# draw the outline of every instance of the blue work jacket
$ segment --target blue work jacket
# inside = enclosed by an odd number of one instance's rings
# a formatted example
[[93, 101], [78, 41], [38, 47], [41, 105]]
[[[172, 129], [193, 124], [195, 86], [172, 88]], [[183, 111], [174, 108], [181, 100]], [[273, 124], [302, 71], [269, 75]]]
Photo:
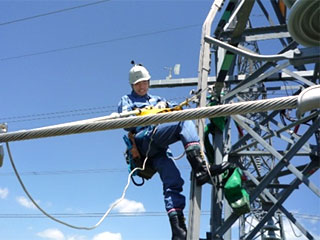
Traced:
[[[150, 95], [152, 94], [147, 94], [143, 96], [140, 96], [137, 94], [132, 90], [133, 91], [129, 94], [122, 97], [118, 105], [118, 113], [132, 111], [136, 109], [140, 109], [144, 108], [148, 106], [155, 106], [160, 102], [165, 102], [167, 103], [167, 107], [173, 107], [177, 105], [176, 103], [166, 101], [166, 99], [158, 96]], [[134, 133], [136, 133], [144, 129], [148, 128], [148, 126], [144, 126], [142, 127], [138, 126], [138, 127], [129, 128], [125, 128], [125, 130], [130, 131]]]

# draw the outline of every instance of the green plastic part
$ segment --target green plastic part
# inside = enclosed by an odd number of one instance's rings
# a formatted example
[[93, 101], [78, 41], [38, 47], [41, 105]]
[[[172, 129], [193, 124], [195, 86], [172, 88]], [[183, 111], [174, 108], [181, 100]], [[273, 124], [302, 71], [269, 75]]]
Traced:
[[[214, 132], [216, 128], [220, 130], [221, 132], [224, 130], [225, 126], [225, 117], [219, 117], [215, 118], [210, 118], [209, 120], [210, 122], [205, 126], [204, 133], [204, 143], [205, 153], [208, 160], [212, 165], [214, 162], [214, 150], [209, 138], [210, 133], [211, 134], [214, 142]], [[212, 106], [217, 105], [217, 102], [214, 100], [210, 100], [209, 104], [207, 105]], [[206, 99], [211, 99], [211, 96], [210, 96]]]
[[231, 66], [234, 59], [234, 54], [226, 53], [228, 54], [226, 54], [221, 67], [221, 70], [228, 71], [230, 69], [230, 65]]
[[[218, 117], [216, 118], [211, 118], [209, 119], [211, 123], [212, 123], [221, 131], [223, 131], [225, 127], [225, 122], [226, 118], [224, 117]], [[207, 105], [212, 106], [213, 106], [217, 105], [217, 102], [214, 100], [212, 101]]]
[[236, 213], [240, 215], [243, 214], [250, 212], [250, 200], [249, 195], [245, 189], [244, 188], [242, 182], [242, 172], [240, 168], [235, 168], [233, 172], [229, 178], [228, 179], [228, 174], [224, 175], [226, 182], [224, 186], [224, 190], [225, 196], [228, 202], [231, 207], [235, 212]]

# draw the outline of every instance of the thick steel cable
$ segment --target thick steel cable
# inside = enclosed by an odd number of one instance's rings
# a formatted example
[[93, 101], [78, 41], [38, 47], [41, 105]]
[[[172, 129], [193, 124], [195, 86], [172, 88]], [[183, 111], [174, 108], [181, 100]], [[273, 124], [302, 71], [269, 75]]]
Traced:
[[56, 222], [71, 228], [81, 230], [91, 230], [95, 229], [99, 226], [101, 225], [101, 224], [110, 213], [112, 209], [118, 205], [125, 197], [128, 188], [130, 184], [132, 178], [131, 178], [134, 173], [139, 170], [144, 171], [148, 158], [149, 153], [151, 148], [152, 140], [153, 142], [153, 137], [157, 129], [157, 125], [153, 131], [151, 137], [146, 154], [142, 167], [137, 167], [132, 170], [129, 174], [127, 179], [127, 183], [124, 188], [124, 189], [120, 198], [118, 199], [113, 203], [111, 205], [105, 213], [95, 225], [89, 227], [73, 225], [58, 219], [45, 211], [34, 199], [29, 192], [23, 182], [19, 174], [14, 162], [11, 152], [10, 147], [8, 142], [6, 142], [7, 149], [9, 157], [9, 159], [15, 174], [23, 190], [29, 199], [39, 211], [40, 211], [46, 216], [52, 220]]
[[264, 112], [272, 110], [292, 109], [297, 107], [297, 102], [298, 96], [290, 96], [288, 97], [276, 98], [263, 100], [242, 102], [221, 105], [209, 107], [204, 107], [164, 113], [142, 116], [135, 116], [90, 122], [85, 121], [84, 123], [75, 124], [73, 123], [54, 126], [45, 127], [27, 130], [23, 130], [5, 133], [0, 134], [0, 142], [7, 142], [24, 140], [56, 136], [75, 134], [123, 128], [126, 128], [138, 126], [144, 126], [163, 123], [198, 119], [205, 118], [210, 118], [240, 114], [244, 114], [258, 112]]

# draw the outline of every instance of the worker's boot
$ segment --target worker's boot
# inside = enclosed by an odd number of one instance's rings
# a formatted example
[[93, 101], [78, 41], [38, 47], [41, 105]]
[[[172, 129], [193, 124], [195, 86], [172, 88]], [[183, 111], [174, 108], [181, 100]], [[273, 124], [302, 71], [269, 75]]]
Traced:
[[185, 219], [182, 211], [181, 210], [177, 210], [169, 213], [169, 218], [172, 231], [172, 240], [185, 240], [187, 235], [187, 229], [185, 223]]
[[210, 168], [210, 172], [212, 176], [214, 176], [224, 173], [226, 170], [231, 168], [232, 166], [233, 165], [229, 162], [223, 162], [223, 163], [216, 165], [211, 165]]
[[206, 161], [205, 163], [204, 157], [199, 145], [194, 145], [192, 146], [187, 148], [186, 150], [187, 158], [194, 172], [196, 180], [197, 185], [202, 185], [210, 180], [210, 178], [206, 165]]

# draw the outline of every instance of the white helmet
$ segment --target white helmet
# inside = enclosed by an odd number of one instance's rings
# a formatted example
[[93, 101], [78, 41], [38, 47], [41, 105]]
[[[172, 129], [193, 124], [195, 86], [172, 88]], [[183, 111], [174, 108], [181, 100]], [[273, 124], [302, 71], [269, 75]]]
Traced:
[[131, 85], [143, 81], [150, 80], [151, 77], [147, 69], [140, 64], [136, 64], [130, 69], [129, 74], [129, 82]]

